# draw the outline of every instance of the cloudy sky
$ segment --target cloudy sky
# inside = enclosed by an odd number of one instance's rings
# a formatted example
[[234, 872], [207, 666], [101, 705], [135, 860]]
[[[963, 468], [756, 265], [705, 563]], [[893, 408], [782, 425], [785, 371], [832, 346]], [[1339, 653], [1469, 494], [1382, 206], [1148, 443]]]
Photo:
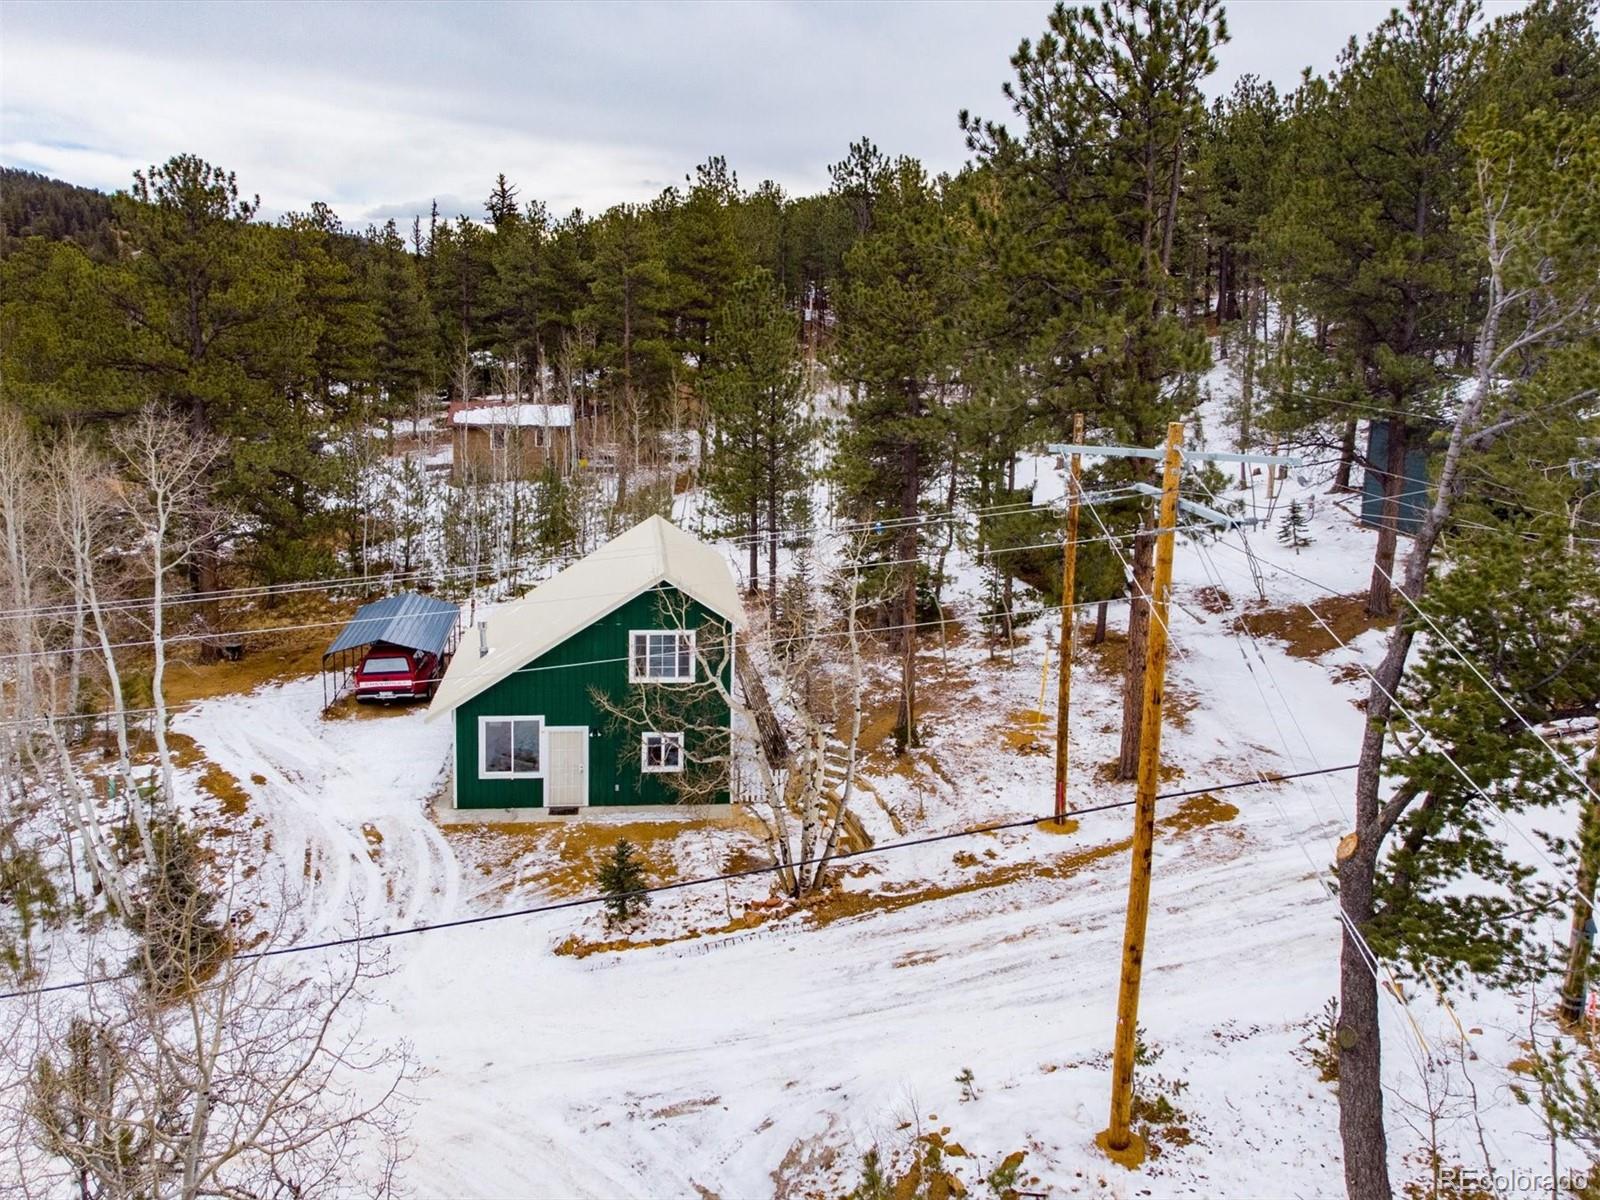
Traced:
[[[435, 196], [445, 212], [482, 213], [482, 200], [498, 171], [558, 212], [649, 198], [711, 154], [725, 154], [747, 186], [771, 177], [795, 193], [826, 186], [826, 166], [864, 133], [888, 152], [918, 155], [933, 169], [955, 169], [965, 156], [955, 117], [960, 108], [1004, 116], [999, 88], [1018, 40], [1042, 29], [1049, 6], [1040, 0], [853, 3], [526, 3], [202, 2], [70, 3], [0, 0], [0, 161], [107, 190], [125, 186], [133, 168], [189, 150], [236, 171], [243, 192], [260, 194], [268, 214], [328, 201], [349, 224], [425, 211]], [[1389, 10], [1387, 0], [1232, 0], [1215, 92], [1249, 71], [1290, 87], [1304, 65], [1325, 71], [1349, 35], [1368, 31]]]

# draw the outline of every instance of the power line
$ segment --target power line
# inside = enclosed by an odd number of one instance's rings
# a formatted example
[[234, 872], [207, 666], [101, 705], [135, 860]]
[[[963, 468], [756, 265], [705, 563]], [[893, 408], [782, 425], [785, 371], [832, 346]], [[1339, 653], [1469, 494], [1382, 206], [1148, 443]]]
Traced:
[[[214, 640], [226, 637], [262, 637], [275, 634], [345, 626], [360, 620], [379, 622], [378, 618], [347, 618], [330, 620], [170, 635], [161, 639], [164, 644]], [[59, 657], [74, 652], [69, 648], [45, 648], [0, 654], [0, 662]], [[995, 547], [980, 552], [985, 558], [1060, 545], [1059, 540], [1006, 547]], [[544, 600], [530, 595], [502, 602], [508, 604], [566, 603], [576, 599], [605, 599], [615, 594], [607, 592], [580, 597], [566, 597], [559, 601]], [[877, 560], [862, 564], [862, 569], [871, 571], [923, 561], [920, 557], [912, 559]], [[156, 638], [126, 640], [109, 644], [109, 649], [116, 650], [156, 645]], [[93, 654], [103, 652], [101, 647], [86, 643], [79, 651]], [[1198, 524], [1177, 527], [1177, 532], [1190, 532], [1206, 527]], [[1106, 538], [1081, 539], [1086, 542], [1100, 542]], [[646, 556], [647, 552], [625, 557]]]
[[[420, 566], [404, 571], [380, 571], [243, 587], [183, 593], [167, 598], [164, 606], [251, 599], [267, 599], [313, 591], [332, 591], [355, 586], [480, 574], [496, 568], [482, 564], [462, 564], [444, 567]], [[856, 533], [895, 530], [910, 525], [928, 525], [1028, 511], [1043, 511], [1045, 507], [1022, 501], [1010, 501], [1002, 504], [955, 509], [912, 517], [892, 517], [834, 525], [786, 526], [773, 530], [716, 539], [735, 548], [747, 548], [751, 543], [764, 544], [774, 535], [791, 540], [800, 537], [841, 537]], [[504, 566], [507, 571], [537, 570], [579, 562], [587, 554], [575, 551], [564, 555], [511, 557]], [[78, 605], [63, 603], [0, 610], [0, 619], [34, 616], [75, 616]], [[107, 601], [99, 606], [102, 612], [140, 611], [153, 603], [153, 597], [145, 596]], [[1125, 485], [1092, 494], [1095, 501], [1118, 499], [1135, 494]]]
[[[862, 629], [861, 633], [874, 634], [938, 627], [967, 621], [1059, 613], [1064, 605], [1042, 605], [1038, 607], [1002, 609], [982, 613], [936, 618], [915, 622], [878, 625]], [[149, 714], [158, 711], [154, 706], [134, 708], [109, 709], [93, 713], [46, 713], [29, 717], [0, 720], [0, 727], [23, 727], [46, 721], [97, 720], [108, 717]], [[626, 654], [571, 663], [528, 664], [508, 672], [506, 676], [614, 664], [628, 661]], [[766, 639], [761, 645], [780, 646], [795, 642], [849, 637], [848, 629]], [[209, 702], [213, 697], [167, 704], [166, 712], [179, 713]], [[459, 677], [465, 681], [493, 673], [487, 667], [470, 671]], [[1094, 608], [1103, 601], [1086, 601], [1067, 606], [1075, 610]]]
[[[626, 896], [647, 896], [844, 860], [1035, 825], [1056, 819], [1053, 812], [848, 851], [671, 882], [631, 891]], [[231, 956], [234, 961], [258, 960], [386, 940], [436, 931], [465, 927], [602, 904], [613, 897], [592, 895], [520, 909], [465, 917], [423, 925], [245, 952]], [[1357, 769], [1358, 763], [1287, 774], [1262, 774], [1252, 778], [1157, 795], [1159, 801], [1291, 781], [1311, 776]], [[40, 987], [0, 993], [1, 1000], [78, 990], [137, 977], [139, 972], [126, 972]], [[1136, 801], [1128, 800], [1081, 807], [1067, 812], [1065, 816], [1081, 816], [1132, 806]]]
[[[1394, 693], [1384, 687], [1370, 668], [1358, 662], [1360, 668], [1395, 709], [1412, 727], [1424, 742], [1437, 751], [1459, 776], [1488, 806], [1489, 811], [1504, 827], [1513, 831], [1543, 859], [1559, 879], [1562, 869], [1532, 837], [1509, 820], [1483, 786], [1473, 779], [1430, 731], [1405, 707]], [[1351, 648], [1308, 603], [1297, 601], [1339, 646], [1347, 650]], [[1556, 885], [1570, 897], [1593, 906], [1593, 897], [1585, 897], [1573, 887], [1563, 883]], [[1397, 741], [1397, 748], [1407, 757], [1414, 757], [1412, 750]], [[1224, 541], [1217, 543], [1235, 550]]]

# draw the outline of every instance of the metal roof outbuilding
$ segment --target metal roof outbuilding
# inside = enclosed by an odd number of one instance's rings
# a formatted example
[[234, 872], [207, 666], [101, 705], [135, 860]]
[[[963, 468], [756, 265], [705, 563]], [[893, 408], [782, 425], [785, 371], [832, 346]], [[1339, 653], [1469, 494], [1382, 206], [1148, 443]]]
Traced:
[[362, 606], [340, 632], [324, 653], [324, 660], [339, 652], [379, 642], [437, 655], [444, 652], [457, 625], [459, 610], [457, 605], [420, 594], [404, 592]]

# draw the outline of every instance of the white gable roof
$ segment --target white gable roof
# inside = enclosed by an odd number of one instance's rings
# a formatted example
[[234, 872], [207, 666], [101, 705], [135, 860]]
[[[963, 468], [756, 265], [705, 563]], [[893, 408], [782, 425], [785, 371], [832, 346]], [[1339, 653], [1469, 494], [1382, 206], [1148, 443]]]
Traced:
[[[633, 598], [662, 583], [668, 583], [744, 630], [746, 620], [732, 571], [721, 553], [658, 516], [653, 515], [545, 582], [524, 597], [497, 608], [487, 620], [489, 653], [480, 656], [478, 637], [469, 630], [430, 703], [427, 720], [450, 711], [504, 679]], [[618, 657], [627, 654], [626, 647], [618, 646]]]
[[492, 404], [458, 409], [450, 416], [453, 425], [480, 427], [570, 427], [573, 423], [571, 406], [567, 404], [520, 403], [516, 404]]

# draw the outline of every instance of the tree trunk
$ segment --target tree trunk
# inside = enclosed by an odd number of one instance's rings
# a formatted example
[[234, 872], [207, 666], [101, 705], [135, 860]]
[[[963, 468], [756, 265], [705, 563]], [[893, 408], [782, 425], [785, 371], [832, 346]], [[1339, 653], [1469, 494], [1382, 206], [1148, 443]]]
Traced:
[[1393, 613], [1392, 582], [1398, 537], [1401, 493], [1404, 487], [1408, 431], [1403, 420], [1391, 418], [1387, 423], [1388, 440], [1380, 526], [1366, 608], [1368, 614], [1377, 617], [1389, 616]]
[[1094, 630], [1089, 644], [1098, 646], [1104, 643], [1106, 638], [1109, 601], [1100, 601], [1097, 606]]
[[748, 547], [749, 563], [749, 592], [754, 596], [759, 590], [760, 531], [761, 527], [758, 503], [752, 498], [749, 516], [749, 543]]
[[1145, 668], [1145, 652], [1150, 616], [1149, 600], [1154, 564], [1154, 532], [1146, 527], [1136, 534], [1132, 564], [1134, 577], [1130, 599], [1126, 665], [1123, 694], [1123, 716], [1117, 776], [1118, 780], [1132, 780], [1136, 775], [1141, 739], [1141, 721]]
[[1352, 416], [1346, 421], [1341, 441], [1340, 456], [1333, 488], [1334, 492], [1351, 492], [1351, 475], [1354, 462], [1358, 417]]
[[[1387, 1145], [1382, 1100], [1378, 981], [1364, 951], [1347, 926], [1340, 946], [1340, 999], [1337, 1032], [1341, 1138], [1344, 1149], [1344, 1170], [1348, 1200], [1388, 1200], [1391, 1195], [1387, 1166]], [[1357, 852], [1338, 866], [1339, 898], [1345, 921], [1359, 931], [1372, 917], [1375, 847], [1357, 847]], [[1375, 741], [1381, 755], [1382, 732]]]
[[908, 440], [903, 450], [903, 472], [900, 516], [904, 519], [896, 556], [900, 561], [899, 568], [903, 573], [902, 596], [902, 698], [896, 737], [898, 748], [902, 751], [917, 744], [915, 721], [915, 674], [918, 554], [919, 535], [913, 520], [916, 516], [919, 496], [920, 465], [917, 443]]
[[769, 464], [767, 469], [768, 552], [769, 622], [775, 627], [778, 615], [778, 568], [780, 513], [778, 489], [778, 477], [776, 464]]
[[[1579, 863], [1576, 881], [1577, 900], [1573, 911], [1567, 964], [1561, 993], [1560, 1012], [1563, 1019], [1571, 1023], [1579, 1021], [1584, 1011], [1590, 962], [1594, 937], [1593, 910], [1589, 901], [1600, 878], [1600, 802], [1588, 796], [1584, 802], [1578, 843]], [[1600, 745], [1591, 755], [1587, 773], [1589, 785], [1600, 793]]]

